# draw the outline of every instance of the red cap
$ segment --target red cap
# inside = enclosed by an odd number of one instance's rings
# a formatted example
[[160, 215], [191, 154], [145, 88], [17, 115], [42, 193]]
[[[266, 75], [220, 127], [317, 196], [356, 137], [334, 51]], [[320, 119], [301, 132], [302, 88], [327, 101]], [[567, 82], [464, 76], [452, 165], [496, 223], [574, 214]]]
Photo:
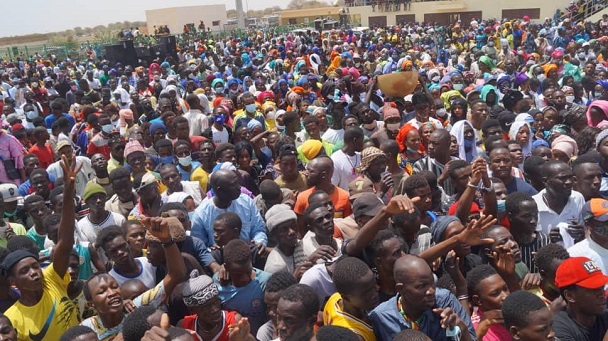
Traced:
[[604, 275], [601, 270], [593, 261], [586, 257], [572, 257], [565, 260], [561, 263], [556, 272], [555, 282], [558, 288], [562, 289], [569, 286], [574, 285], [589, 289], [596, 289], [602, 287], [608, 283], [608, 276]]

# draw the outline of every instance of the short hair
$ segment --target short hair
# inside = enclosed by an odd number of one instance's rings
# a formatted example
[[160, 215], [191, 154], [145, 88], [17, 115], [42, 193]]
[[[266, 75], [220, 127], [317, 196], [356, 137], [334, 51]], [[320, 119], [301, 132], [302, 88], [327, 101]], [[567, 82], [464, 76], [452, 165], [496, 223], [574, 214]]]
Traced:
[[[187, 146], [189, 151], [191, 150], [190, 142], [182, 139], [178, 139], [173, 146], [173, 150], [178, 149], [176, 148], [183, 145]], [[178, 118], [182, 118], [184, 117], [180, 117]]]
[[57, 225], [60, 223], [61, 219], [61, 215], [59, 214], [52, 214], [44, 218], [43, 223], [44, 228], [47, 230], [52, 226]]
[[44, 169], [39, 168], [34, 170], [30, 173], [30, 180], [33, 176], [38, 175], [42, 175], [48, 179], [49, 179], [49, 175], [47, 171]]
[[312, 115], [307, 115], [309, 116], [304, 117], [302, 125], [305, 126], [310, 123], [314, 123], [318, 125], [319, 123], [319, 121], [317, 117]]
[[544, 309], [548, 309], [540, 297], [527, 291], [519, 290], [508, 295], [504, 301], [501, 308], [505, 326], [508, 330], [511, 326], [515, 326], [519, 328], [525, 327], [529, 320], [528, 318], [530, 314]]
[[280, 272], [273, 273], [268, 280], [265, 288], [265, 292], [273, 293], [280, 292], [298, 283], [293, 274], [287, 271], [278, 271]]
[[339, 326], [331, 325], [327, 325], [322, 327], [317, 331], [316, 338], [317, 341], [333, 341], [337, 340], [346, 341], [358, 341], [360, 340], [359, 336], [349, 329]]
[[504, 138], [503, 140], [502, 136], [493, 135], [486, 138], [485, 138], [483, 143], [487, 153], [489, 154], [492, 150], [495, 147], [492, 145], [498, 141], [503, 141], [504, 143]]
[[414, 174], [404, 180], [403, 187], [404, 191], [407, 196], [411, 198], [415, 197], [414, 190], [428, 186], [430, 187], [425, 177], [419, 174]]
[[475, 294], [477, 294], [477, 288], [480, 282], [485, 279], [494, 275], [497, 274], [496, 270], [492, 266], [488, 264], [482, 264], [475, 267], [471, 270], [467, 272], [466, 277], [468, 292], [470, 298]]
[[80, 337], [81, 336], [92, 333], [96, 335], [95, 331], [90, 328], [86, 326], [81, 325], [77, 325], [70, 328], [63, 333], [60, 338], [59, 341], [72, 341]]
[[36, 251], [36, 256], [39, 251], [37, 244], [30, 238], [24, 235], [17, 235], [9, 239], [6, 246], [9, 251], [12, 252], [17, 250]]
[[223, 249], [224, 261], [225, 264], [230, 263], [235, 263], [241, 265], [251, 263], [251, 250], [248, 244], [244, 241], [240, 239], [235, 239], [230, 241], [225, 245]]
[[535, 155], [530, 155], [532, 156], [527, 157], [524, 161], [523, 169], [525, 174], [536, 175], [540, 175], [540, 173], [542, 166], [546, 163], [545, 159], [539, 156]]
[[423, 170], [423, 171], [416, 173], [425, 177], [429, 185], [432, 190], [437, 189], [438, 186], [437, 181], [437, 175], [433, 172], [427, 169]]
[[364, 134], [363, 130], [359, 127], [348, 127], [344, 132], [343, 140], [344, 142], [349, 141], [356, 139], [360, 139], [363, 140], [364, 138]]
[[282, 192], [281, 193], [281, 189], [279, 186], [275, 181], [268, 179], [266, 179], [261, 182], [259, 186], [260, 193], [262, 197], [262, 198], [266, 199], [273, 198], [278, 198]]
[[370, 271], [370, 267], [360, 259], [355, 257], [346, 257], [335, 264], [334, 270], [332, 276], [336, 291], [343, 295], [351, 292], [355, 288], [354, 283], [359, 279], [366, 275]]
[[552, 175], [553, 175], [553, 169], [559, 166], [563, 165], [568, 166], [565, 162], [556, 160], [549, 160], [543, 165], [542, 170], [543, 175], [548, 177]]
[[35, 159], [39, 160], [38, 156], [35, 154], [27, 154], [23, 157], [23, 161], [24, 163], [26, 162], [30, 159]]
[[300, 120], [298, 113], [297, 113], [293, 111], [288, 111], [284, 114], [283, 119], [283, 123], [286, 127]]
[[324, 208], [326, 207], [325, 204], [317, 201], [312, 203], [307, 206], [304, 212], [304, 217], [306, 217], [306, 223], [308, 224], [311, 219], [311, 213], [315, 210], [319, 208]]
[[215, 155], [216, 159], [220, 159], [222, 154], [226, 151], [229, 150], [235, 150], [236, 153], [235, 147], [233, 144], [227, 143], [222, 143], [217, 146], [215, 150]]
[[173, 152], [173, 145], [171, 141], [168, 139], [164, 138], [157, 141], [154, 146], [155, 150], [157, 150], [157, 151], [161, 148], [163, 148], [170, 147]]
[[303, 284], [296, 284], [284, 290], [281, 295], [281, 299], [290, 302], [301, 302], [303, 306], [303, 313], [307, 316], [316, 316], [319, 309], [319, 300], [316, 293], [314, 289], [307, 285]]
[[521, 192], [517, 191], [519, 192], [514, 192], [509, 194], [506, 198], [505, 203], [505, 209], [506, 213], [515, 213], [519, 212], [520, 204], [523, 202], [532, 202], [536, 203], [533, 197], [525, 192]]
[[374, 261], [377, 256], [378, 258], [383, 247], [384, 242], [391, 239], [396, 238], [401, 240], [401, 237], [395, 233], [394, 229], [384, 229], [379, 231], [369, 245]]
[[539, 271], [548, 271], [552, 263], [554, 259], [563, 260], [570, 258], [570, 256], [566, 249], [562, 246], [558, 244], [554, 243], [549, 243], [538, 250], [535, 257], [534, 256], [534, 261], [538, 267]]
[[[436, 285], [437, 287], [452, 291], [454, 288], [455, 290], [455, 284], [453, 280], [449, 274], [447, 273], [446, 273], [437, 279]], [[455, 294], [457, 293], [453, 292], [451, 293]]]
[[574, 172], [576, 168], [580, 167], [580, 165], [588, 163], [593, 163], [597, 164], [599, 163], [601, 159], [598, 153], [594, 151], [595, 152], [588, 152], [584, 154], [579, 156], [571, 162], [571, 165], [573, 169]]
[[459, 159], [452, 161], [450, 164], [449, 174], [448, 174], [450, 178], [454, 178], [455, 174], [455, 171], [459, 170], [466, 167], [470, 165], [467, 161]]
[[412, 104], [416, 107], [421, 105], [428, 104], [430, 105], [430, 102], [428, 98], [425, 93], [421, 92], [415, 92], [412, 96]]
[[41, 201], [44, 202], [44, 198], [42, 196], [34, 194], [35, 195], [31, 195], [25, 198], [24, 203], [24, 207], [26, 211], [30, 209], [32, 204], [36, 203]]
[[484, 135], [485, 135], [488, 129], [494, 127], [498, 127], [502, 131], [500, 123], [497, 119], [488, 119], [482, 123], [482, 125], [481, 129]]
[[188, 218], [188, 211], [184, 204], [180, 202], [169, 202], [171, 203], [166, 203], [161, 206], [158, 213], [160, 217], [162, 214], [172, 210], [179, 210], [183, 212], [186, 218]]
[[106, 243], [111, 241], [118, 237], [124, 237], [124, 232], [122, 228], [118, 226], [114, 225], [100, 230], [98, 233], [96, 240], [96, 246], [102, 248], [106, 252], [105, 245]]
[[422, 332], [418, 330], [408, 329], [406, 329], [393, 336], [392, 341], [427, 341], [431, 339], [427, 336], [427, 335]]
[[55, 187], [50, 191], [49, 198], [50, 203], [54, 205], [56, 204], [56, 201], [59, 196], [63, 194], [63, 185], [61, 185], [56, 187]]
[[247, 151], [252, 159], [254, 156], [253, 146], [247, 141], [242, 140], [238, 142], [234, 145], [237, 158], [243, 151]]
[[122, 332], [125, 341], [138, 341], [142, 339], [147, 330], [151, 329], [153, 326], [149, 324], [147, 319], [156, 312], [157, 308], [148, 304], [143, 306], [139, 307], [126, 316], [123, 322]]
[[125, 168], [121, 167], [115, 169], [110, 172], [109, 177], [110, 182], [112, 182], [119, 179], [126, 178], [130, 180], [131, 178], [130, 172]]
[[242, 229], [242, 221], [240, 217], [236, 213], [232, 212], [226, 212], [219, 215], [215, 218], [214, 222], [221, 222], [227, 225], [232, 228], [238, 229], [240, 232]]
[[174, 118], [173, 123], [173, 127], [176, 128], [177, 128], [177, 125], [183, 123], [187, 123], [189, 126], [189, 122], [188, 119], [182, 116], [178, 116]]
[[391, 218], [393, 223], [393, 227], [396, 226], [401, 226], [407, 223], [412, 223], [416, 221], [420, 216], [420, 211], [417, 206], [413, 206], [414, 210], [415, 211], [411, 213], [407, 211], [392, 216]]

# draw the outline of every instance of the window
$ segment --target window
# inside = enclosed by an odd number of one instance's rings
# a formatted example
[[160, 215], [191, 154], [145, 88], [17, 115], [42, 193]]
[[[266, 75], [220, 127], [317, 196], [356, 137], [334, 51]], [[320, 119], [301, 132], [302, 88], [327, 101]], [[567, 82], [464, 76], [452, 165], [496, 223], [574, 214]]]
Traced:
[[220, 26], [220, 22], [219, 20], [217, 21], [212, 21], [212, 26]]
[[290, 25], [294, 25], [297, 24], [297, 20], [294, 18], [288, 18], [290, 19], [288, 21]]

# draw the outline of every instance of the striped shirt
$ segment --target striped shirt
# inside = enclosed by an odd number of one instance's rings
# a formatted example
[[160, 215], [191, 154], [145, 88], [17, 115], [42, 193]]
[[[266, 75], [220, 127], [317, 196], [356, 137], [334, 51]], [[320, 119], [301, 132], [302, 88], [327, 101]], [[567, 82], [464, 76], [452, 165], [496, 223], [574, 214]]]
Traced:
[[[425, 170], [428, 170], [432, 172], [439, 178], [443, 172], [445, 166], [429, 156], [426, 156], [415, 163], [413, 167], [413, 173], [416, 174], [421, 172]], [[441, 186], [446, 194], [449, 196], [456, 194], [456, 189], [453, 187], [451, 179], [448, 176]], [[452, 157], [453, 160], [457, 158]]]
[[537, 231], [534, 240], [527, 244], [519, 243], [519, 247], [521, 252], [521, 261], [527, 266], [531, 273], [538, 273], [539, 271], [533, 259], [533, 255], [541, 248], [551, 242], [548, 236], [542, 232]]

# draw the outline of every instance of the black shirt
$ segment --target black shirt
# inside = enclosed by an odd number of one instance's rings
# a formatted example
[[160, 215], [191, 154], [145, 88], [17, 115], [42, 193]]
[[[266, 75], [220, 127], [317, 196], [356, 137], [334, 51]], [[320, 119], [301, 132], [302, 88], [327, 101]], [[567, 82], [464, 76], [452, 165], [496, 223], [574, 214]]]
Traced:
[[553, 327], [555, 333], [555, 337], [561, 341], [595, 341], [602, 340], [608, 329], [608, 312], [604, 312], [602, 315], [598, 315], [592, 328], [589, 329], [575, 321], [564, 311], [560, 311], [554, 316]]

